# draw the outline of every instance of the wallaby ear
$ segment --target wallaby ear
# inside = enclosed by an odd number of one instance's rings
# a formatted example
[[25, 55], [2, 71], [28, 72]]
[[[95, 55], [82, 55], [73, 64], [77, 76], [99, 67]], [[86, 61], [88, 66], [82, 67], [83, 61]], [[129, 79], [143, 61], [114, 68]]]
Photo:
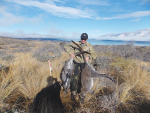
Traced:
[[62, 82], [60, 81], [58, 81], [60, 86], [62, 86]]

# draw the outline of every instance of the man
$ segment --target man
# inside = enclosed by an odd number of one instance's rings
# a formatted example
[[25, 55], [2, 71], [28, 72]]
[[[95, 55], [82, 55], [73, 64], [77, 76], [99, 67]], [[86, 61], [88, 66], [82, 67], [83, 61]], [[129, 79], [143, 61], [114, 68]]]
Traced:
[[[74, 43], [70, 43], [66, 45], [65, 44], [64, 48], [67, 53], [73, 58], [74, 58], [73, 62], [75, 66], [74, 74], [72, 78], [71, 79], [71, 100], [74, 101], [77, 93], [80, 93], [81, 87], [81, 83], [80, 81], [82, 69], [84, 68], [84, 60], [82, 55], [75, 56], [74, 54], [81, 51], [80, 50]], [[83, 33], [82, 35], [81, 33], [81, 41], [77, 41], [76, 43], [80, 46], [81, 46], [83, 50], [88, 52], [91, 54], [88, 54], [84, 53], [85, 57], [85, 61], [89, 62], [89, 63], [96, 58], [96, 54], [93, 47], [90, 43], [87, 42], [88, 38], [88, 37], [87, 33]]]

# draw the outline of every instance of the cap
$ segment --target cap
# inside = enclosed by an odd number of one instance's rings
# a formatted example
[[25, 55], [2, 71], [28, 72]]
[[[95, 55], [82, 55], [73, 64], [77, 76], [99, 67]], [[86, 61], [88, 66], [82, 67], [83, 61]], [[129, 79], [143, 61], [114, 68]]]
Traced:
[[88, 39], [88, 37], [87, 33], [82, 33], [81, 35], [81, 39]]

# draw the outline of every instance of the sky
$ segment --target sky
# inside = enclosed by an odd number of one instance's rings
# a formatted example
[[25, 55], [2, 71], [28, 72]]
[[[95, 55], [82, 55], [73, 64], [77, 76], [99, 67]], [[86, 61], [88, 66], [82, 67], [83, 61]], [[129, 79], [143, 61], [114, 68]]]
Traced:
[[88, 33], [89, 39], [106, 40], [121, 40], [144, 41], [150, 41], [150, 0], [0, 0], [0, 36], [6, 36], [14, 38], [52, 38], [75, 39], [80, 39], [81, 33]]

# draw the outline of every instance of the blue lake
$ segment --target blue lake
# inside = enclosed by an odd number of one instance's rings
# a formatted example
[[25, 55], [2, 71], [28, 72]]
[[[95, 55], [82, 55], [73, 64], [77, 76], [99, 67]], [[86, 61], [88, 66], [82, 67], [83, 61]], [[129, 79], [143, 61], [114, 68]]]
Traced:
[[[93, 45], [121, 45], [132, 44], [138, 46], [150, 46], [150, 41], [129, 41], [115, 40], [102, 40], [88, 39], [88, 43], [89, 42]], [[63, 39], [51, 38], [24, 38], [22, 39], [31, 40], [35, 40], [48, 41], [46, 40], [55, 41], [66, 41], [70, 42], [72, 40], [67, 39]], [[79, 41], [76, 39], [71, 39], [74, 41]], [[21, 39], [23, 38], [18, 38]]]
[[150, 42], [142, 41], [128, 41], [114, 40], [89, 40], [89, 42], [93, 45], [121, 45], [132, 44], [138, 46], [150, 46]]

